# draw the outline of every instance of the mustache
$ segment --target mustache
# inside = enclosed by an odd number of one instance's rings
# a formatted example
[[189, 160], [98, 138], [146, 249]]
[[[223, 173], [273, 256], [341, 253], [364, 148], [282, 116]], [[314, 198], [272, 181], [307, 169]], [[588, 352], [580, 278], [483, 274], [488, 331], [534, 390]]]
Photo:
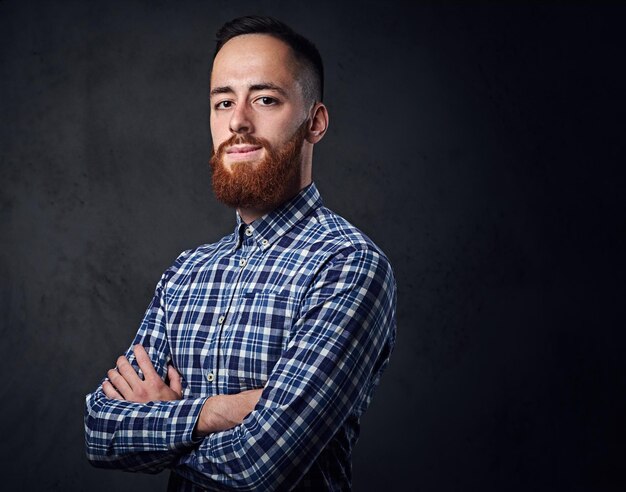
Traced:
[[[238, 145], [245, 144], [259, 146], [263, 147], [266, 151], [272, 151], [272, 146], [268, 140], [264, 138], [258, 137], [245, 133], [246, 134], [234, 134], [227, 140], [223, 142], [218, 146], [217, 150], [213, 149], [212, 157], [214, 156], [220, 158], [225, 153], [225, 149], [233, 145]], [[304, 139], [308, 126], [308, 119], [305, 119], [297, 128], [294, 132], [290, 140], [296, 137], [296, 134]]]
[[235, 145], [247, 144], [250, 145], [260, 146], [268, 150], [270, 147], [269, 141], [263, 138], [258, 137], [248, 134], [234, 134], [227, 140], [221, 143], [217, 149], [213, 151], [213, 155], [218, 156], [218, 157], [223, 155], [228, 147]]

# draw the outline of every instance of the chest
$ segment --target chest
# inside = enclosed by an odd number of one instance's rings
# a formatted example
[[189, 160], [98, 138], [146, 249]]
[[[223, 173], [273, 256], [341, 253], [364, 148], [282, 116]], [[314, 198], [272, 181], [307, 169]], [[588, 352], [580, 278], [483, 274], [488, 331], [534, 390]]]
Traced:
[[203, 259], [190, 273], [168, 292], [166, 312], [168, 341], [172, 351], [172, 360], [186, 382], [185, 397], [232, 393], [263, 386], [290, 340], [303, 298], [322, 259], [302, 248], [263, 250], [245, 246], [234, 250], [220, 251]]

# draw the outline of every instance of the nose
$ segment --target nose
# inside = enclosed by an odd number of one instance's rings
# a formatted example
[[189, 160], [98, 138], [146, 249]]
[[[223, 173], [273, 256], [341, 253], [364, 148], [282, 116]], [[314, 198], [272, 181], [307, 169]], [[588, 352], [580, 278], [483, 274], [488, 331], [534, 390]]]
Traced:
[[231, 132], [237, 134], [241, 134], [252, 133], [254, 129], [252, 123], [250, 116], [249, 109], [245, 103], [241, 104], [237, 104], [231, 114], [231, 118], [229, 124], [229, 128]]

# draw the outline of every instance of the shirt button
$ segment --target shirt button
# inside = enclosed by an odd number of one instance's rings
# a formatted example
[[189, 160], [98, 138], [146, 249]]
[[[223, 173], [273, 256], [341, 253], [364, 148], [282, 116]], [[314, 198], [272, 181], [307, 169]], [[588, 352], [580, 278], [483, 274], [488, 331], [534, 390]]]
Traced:
[[263, 246], [267, 246], [269, 242], [267, 239], [263, 239], [261, 242]]
[[242, 267], [246, 265], [246, 261], [245, 259], [241, 259], [239, 263]]
[[246, 236], [252, 236], [253, 232], [253, 228], [249, 226], [249, 227], [246, 228], [245, 231]]
[[212, 372], [208, 372], [206, 376], [207, 380], [207, 381], [212, 382], [214, 381], [215, 377], [213, 373]]
[[225, 318], [226, 317], [222, 315], [222, 317], [221, 315], [218, 319], [218, 323], [221, 324], [224, 322]]

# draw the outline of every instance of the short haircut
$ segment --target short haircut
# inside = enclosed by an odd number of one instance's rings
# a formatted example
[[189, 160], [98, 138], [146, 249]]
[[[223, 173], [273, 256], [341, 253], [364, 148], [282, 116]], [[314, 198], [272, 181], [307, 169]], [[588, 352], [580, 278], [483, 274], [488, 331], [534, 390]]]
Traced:
[[235, 37], [247, 34], [266, 34], [274, 37], [282, 41], [290, 47], [302, 71], [301, 83], [305, 99], [310, 103], [321, 102], [323, 98], [324, 84], [324, 72], [322, 59], [318, 50], [314, 44], [282, 22], [271, 17], [261, 16], [244, 16], [232, 20], [224, 24], [216, 33], [216, 47], [214, 58], [226, 42]]

